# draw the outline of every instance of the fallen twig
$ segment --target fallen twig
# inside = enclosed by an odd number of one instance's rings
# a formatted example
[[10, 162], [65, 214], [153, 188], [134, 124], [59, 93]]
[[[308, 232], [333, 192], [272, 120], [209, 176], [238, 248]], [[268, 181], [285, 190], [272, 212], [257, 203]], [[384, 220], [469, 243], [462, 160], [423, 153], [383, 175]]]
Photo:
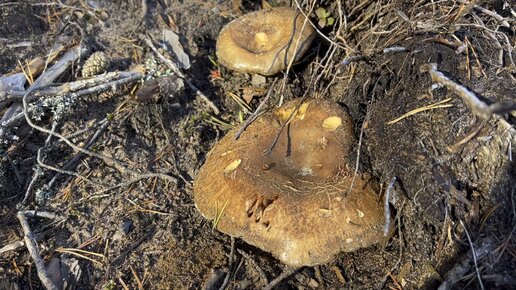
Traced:
[[[107, 127], [111, 122], [107, 119], [103, 119], [103, 120], [99, 122], [103, 124], [97, 129], [97, 130], [83, 147], [85, 149], [89, 149], [100, 135]], [[77, 154], [65, 164], [61, 167], [61, 170], [66, 170], [70, 168], [74, 163], [80, 159], [83, 155], [83, 154], [78, 153], [80, 154]], [[61, 172], [58, 172], [51, 180], [47, 185], [47, 188], [51, 188], [54, 183], [61, 174]]]
[[358, 142], [357, 150], [357, 154], [354, 171], [353, 177], [351, 181], [350, 186], [348, 190], [347, 195], [349, 195], [353, 189], [358, 173], [360, 161], [360, 154], [362, 145], [363, 135], [364, 131], [367, 126], [369, 117], [369, 111], [368, 111], [364, 120], [362, 124]]
[[465, 231], [469, 244], [471, 248], [472, 255], [477, 276], [479, 283], [481, 289], [484, 290], [484, 288], [480, 274], [477, 261], [477, 255], [472, 241], [468, 231], [462, 220], [460, 220], [460, 223], [463, 228]]
[[[42, 170], [40, 168], [36, 168], [28, 187], [26, 189], [24, 198], [18, 205], [18, 209], [19, 209], [23, 206], [24, 206], [29, 197], [35, 183], [42, 174]], [[51, 140], [51, 135], [48, 135], [48, 136], [43, 147], [39, 148], [37, 154], [37, 160], [38, 164], [41, 163], [41, 152], [43, 148], [47, 147]], [[54, 132], [57, 127], [57, 123], [54, 119], [54, 121], [52, 125], [52, 132]]]
[[271, 154], [280, 138], [281, 134], [286, 126], [289, 125], [292, 120], [293, 120], [302, 104], [304, 103], [308, 96], [306, 93], [304, 96], [299, 99], [301, 99], [299, 103], [292, 111], [289, 116], [286, 120], [281, 126], [277, 132], [273, 141], [269, 147], [265, 150], [264, 150], [262, 154], [266, 156], [268, 156]]
[[[61, 57], [55, 64], [44, 72], [24, 93], [24, 96], [30, 95], [35, 91], [40, 88], [50, 84], [56, 79], [65, 71], [67, 70], [70, 65], [82, 56], [88, 51], [85, 47], [78, 45], [70, 50]], [[0, 126], [0, 139], [4, 137], [7, 131], [7, 129], [13, 126], [23, 119], [24, 115], [21, 108], [20, 104], [14, 104], [12, 105], [18, 113], [14, 116], [8, 120], [4, 120]]]
[[190, 88], [211, 108], [216, 115], [220, 115], [220, 111], [216, 105], [203, 93], [189, 80], [186, 77], [174, 63], [170, 60], [164, 57], [156, 48], [152, 42], [151, 38], [143, 38], [144, 42], [146, 43], [157, 56], [160, 60], [164, 62], [175, 74], [185, 81]]
[[477, 125], [472, 128], [466, 135], [465, 137], [453, 144], [449, 146], [447, 146], [447, 150], [451, 153], [457, 153], [463, 146], [465, 144], [472, 140], [481, 130], [487, 123], [487, 120], [484, 120]]
[[477, 259], [481, 259], [488, 255], [492, 253], [495, 249], [496, 244], [489, 238], [483, 238], [473, 253], [473, 247], [465, 254], [460, 257], [452, 268], [448, 270], [444, 277], [442, 282], [438, 288], [438, 290], [446, 290], [455, 289], [454, 287], [455, 283], [461, 279], [471, 268], [471, 255]]
[[421, 67], [422, 71], [426, 71], [430, 74], [432, 81], [441, 84], [461, 97], [464, 102], [469, 106], [473, 113], [483, 119], [488, 119], [491, 115], [496, 114], [500, 114], [508, 112], [516, 109], [516, 103], [506, 104], [495, 103], [495, 104], [488, 105], [479, 99], [476, 94], [464, 86], [455, 82], [446, 76], [441, 72], [437, 70], [437, 64], [433, 63], [425, 65]]
[[[48, 86], [35, 89], [32, 94], [28, 97], [27, 101], [32, 101], [35, 97], [42, 96], [57, 96], [72, 93], [76, 96], [80, 96], [96, 92], [101, 92], [107, 89], [115, 87], [123, 84], [128, 83], [143, 77], [143, 75], [137, 72], [129, 71], [123, 71], [121, 72], [112, 72], [86, 79], [67, 83], [57, 86]], [[13, 92], [6, 97], [11, 101], [20, 101], [27, 92]]]
[[244, 251], [240, 249], [237, 249], [238, 254], [239, 253], [245, 258], [250, 261], [250, 263], [254, 266], [258, 273], [260, 277], [263, 281], [265, 284], [269, 284], [268, 279], [264, 271], [252, 257]]
[[244, 123], [235, 135], [235, 139], [238, 139], [240, 136], [244, 131], [258, 116], [262, 108], [271, 96], [275, 86], [277, 79], [274, 79], [274, 80], [270, 87], [266, 96], [262, 101], [257, 108], [253, 113]]
[[9, 251], [12, 251], [24, 246], [25, 245], [24, 241], [20, 240], [22, 241], [17, 241], [6, 245], [1, 248], [0, 249], [0, 254], [2, 254]]
[[102, 196], [107, 192], [111, 191], [115, 189], [123, 187], [128, 186], [143, 179], [152, 178], [158, 178], [165, 179], [171, 181], [175, 183], [177, 182], [177, 178], [161, 173], [149, 173], [145, 174], [141, 174], [137, 175], [133, 178], [128, 181], [120, 183], [118, 183], [110, 187], [106, 188], [94, 193], [93, 194], [81, 199], [77, 202], [81, 203], [84, 200], [88, 200], [92, 199], [96, 197]]
[[159, 177], [177, 183], [177, 178], [164, 174], [159, 173], [143, 174], [137, 171], [131, 169], [122, 162], [116, 159], [87, 150], [75, 144], [60, 134], [39, 126], [33, 123], [28, 115], [27, 106], [26, 94], [22, 100], [23, 106], [23, 112], [25, 116], [27, 123], [33, 128], [44, 133], [51, 135], [58, 138], [64, 142], [73, 149], [82, 153], [89, 156], [97, 158], [101, 160], [109, 166], [111, 166], [115, 168], [122, 173], [127, 173], [141, 178], [150, 177]]
[[133, 71], [122, 71], [120, 72], [111, 72], [86, 79], [76, 81], [67, 83], [57, 86], [51, 86], [42, 88], [34, 92], [34, 96], [53, 96], [76, 92], [77, 95], [82, 95], [90, 93], [102, 91], [107, 88], [114, 87], [118, 85], [128, 83], [143, 77], [141, 73]]
[[473, 8], [493, 18], [497, 21], [500, 22], [500, 25], [505, 27], [510, 28], [510, 26], [507, 20], [503, 17], [495, 12], [482, 7], [477, 5], [474, 5]]
[[[385, 197], [385, 202], [384, 211], [385, 219], [384, 236], [386, 236], [389, 234], [391, 227], [391, 214], [389, 204], [390, 196], [397, 178], [393, 176], [386, 190]], [[393, 198], [392, 198], [394, 201], [394, 194], [393, 192]]]
[[19, 211], [17, 215], [23, 230], [24, 234], [24, 241], [27, 248], [36, 266], [38, 276], [43, 285], [46, 289], [59, 290], [50, 278], [46, 270], [44, 262], [39, 253], [39, 250], [33, 233], [27, 220], [27, 217], [42, 217], [51, 219], [56, 217], [56, 215], [52, 213], [46, 212], [24, 211]]
[[235, 238], [233, 237], [230, 238], [231, 243], [231, 247], [229, 256], [228, 261], [229, 259], [228, 266], [228, 270], [222, 284], [219, 289], [220, 290], [224, 290], [228, 286], [230, 278], [231, 278], [234, 265], [235, 242]]
[[270, 282], [267, 286], [262, 289], [264, 290], [271, 290], [277, 285], [290, 276], [302, 268], [291, 267], [287, 266], [288, 267], [285, 267], [282, 273], [277, 277]]

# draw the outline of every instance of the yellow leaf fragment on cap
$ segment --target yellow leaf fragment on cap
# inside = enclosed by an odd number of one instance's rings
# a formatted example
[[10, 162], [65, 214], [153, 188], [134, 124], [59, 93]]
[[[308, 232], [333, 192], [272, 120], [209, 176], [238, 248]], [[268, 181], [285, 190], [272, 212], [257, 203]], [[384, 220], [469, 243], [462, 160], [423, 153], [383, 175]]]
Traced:
[[233, 172], [240, 164], [242, 160], [240, 159], [236, 159], [228, 165], [226, 167], [224, 170], [224, 174], [228, 174]]
[[342, 120], [340, 117], [336, 116], [332, 116], [327, 118], [323, 121], [322, 126], [326, 131], [334, 131], [342, 125]]
[[310, 104], [310, 102], [304, 102], [304, 103], [300, 105], [298, 110], [295, 112], [293, 111], [297, 108], [295, 106], [291, 107], [282, 107], [278, 109], [275, 113], [280, 123], [281, 124], [285, 124], [284, 123], [289, 121], [289, 116], [290, 118], [292, 114], [292, 116], [291, 120], [297, 119], [302, 120], [304, 119], [306, 111], [307, 111]]

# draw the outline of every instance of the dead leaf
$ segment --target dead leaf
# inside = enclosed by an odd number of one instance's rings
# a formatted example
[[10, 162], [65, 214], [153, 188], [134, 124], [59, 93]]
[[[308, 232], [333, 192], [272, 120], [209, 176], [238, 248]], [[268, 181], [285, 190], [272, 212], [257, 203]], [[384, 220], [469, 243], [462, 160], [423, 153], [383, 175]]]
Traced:
[[242, 99], [248, 104], [250, 104], [254, 97], [259, 97], [265, 95], [265, 94], [267, 90], [264, 88], [257, 88], [251, 87], [247, 87], [242, 89]]
[[167, 41], [171, 48], [173, 53], [174, 54], [179, 65], [184, 69], [189, 69], [190, 67], [190, 62], [189, 57], [185, 52], [179, 40], [179, 36], [171, 30], [164, 30], [163, 33], [164, 40]]

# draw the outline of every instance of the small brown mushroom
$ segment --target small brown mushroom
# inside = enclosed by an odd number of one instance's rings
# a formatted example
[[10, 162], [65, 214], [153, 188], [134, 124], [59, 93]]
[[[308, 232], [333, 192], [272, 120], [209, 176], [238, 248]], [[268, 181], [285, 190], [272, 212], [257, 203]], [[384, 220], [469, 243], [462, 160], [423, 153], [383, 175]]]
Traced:
[[[285, 264], [292, 266], [307, 266], [327, 263], [340, 251], [351, 251], [385, 240], [384, 226], [385, 222], [383, 205], [374, 189], [375, 185], [367, 174], [357, 175], [353, 189], [349, 191], [354, 172], [348, 168], [349, 152], [354, 141], [351, 117], [337, 103], [321, 100], [312, 100], [299, 105], [298, 99], [278, 109], [266, 113], [252, 123], [238, 140], [234, 139], [234, 132], [230, 132], [213, 147], [198, 174], [194, 186], [194, 201], [199, 210], [207, 219], [215, 219], [217, 229], [231, 236], [240, 237], [248, 243], [271, 253]], [[281, 125], [288, 122], [271, 154], [266, 157], [262, 154], [270, 145]]]
[[228, 68], [245, 73], [256, 73], [264, 75], [273, 75], [286, 68], [291, 60], [296, 61], [306, 52], [315, 35], [315, 31], [308, 19], [304, 15], [293, 9], [282, 6], [282, 8], [265, 9], [247, 14], [230, 22], [222, 29], [218, 38], [216, 52], [220, 63]]

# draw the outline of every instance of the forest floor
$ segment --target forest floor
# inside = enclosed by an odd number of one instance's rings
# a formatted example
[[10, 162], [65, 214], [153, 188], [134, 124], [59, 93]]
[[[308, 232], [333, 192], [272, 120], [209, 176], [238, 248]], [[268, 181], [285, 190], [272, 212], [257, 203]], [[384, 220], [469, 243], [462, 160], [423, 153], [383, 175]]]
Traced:
[[[304, 58], [287, 73], [261, 79], [230, 71], [216, 63], [215, 46], [219, 30], [231, 20], [269, 5], [290, 5], [290, 1], [266, 1], [90, 0], [44, 1], [0, 2], [0, 266], [0, 289], [42, 289], [41, 267], [59, 288], [104, 289], [217, 289], [228, 276], [227, 289], [261, 289], [281, 273], [284, 266], [269, 254], [237, 238], [232, 251], [231, 238], [213, 229], [212, 223], [199, 215], [192, 198], [192, 184], [212, 145], [253, 113], [273, 83], [272, 96], [265, 106], [272, 109], [281, 101], [305, 96], [336, 101], [351, 113], [357, 141], [350, 166], [371, 172], [385, 189], [394, 180], [389, 202], [394, 211], [395, 233], [388, 243], [340, 254], [329, 264], [302, 268], [281, 282], [277, 289], [437, 289], [507, 289], [516, 287], [516, 113], [507, 109], [516, 102], [516, 1], [355, 1], [291, 1], [317, 24], [316, 8], [323, 8], [336, 20], [332, 25], [318, 26], [319, 34]], [[108, 70], [74, 93], [59, 85], [81, 80], [85, 61], [93, 52], [103, 52], [99, 66]], [[159, 94], [136, 95], [139, 88], [162, 76], [171, 84]], [[184, 50], [191, 67], [167, 46], [161, 45], [170, 33], [180, 36], [169, 43]], [[182, 79], [152, 50], [153, 46], [180, 71]], [[25, 98], [27, 105], [23, 107], [22, 98], [32, 84], [41, 85], [38, 92]], [[44, 267], [36, 265], [28, 248], [37, 249]], [[441, 72], [449, 81], [446, 86], [441, 83], [430, 75]], [[417, 112], [397, 122], [389, 122], [418, 108]], [[37, 246], [23, 242], [28, 232]], [[60, 69], [50, 80], [37, 77], [50, 75]]]

